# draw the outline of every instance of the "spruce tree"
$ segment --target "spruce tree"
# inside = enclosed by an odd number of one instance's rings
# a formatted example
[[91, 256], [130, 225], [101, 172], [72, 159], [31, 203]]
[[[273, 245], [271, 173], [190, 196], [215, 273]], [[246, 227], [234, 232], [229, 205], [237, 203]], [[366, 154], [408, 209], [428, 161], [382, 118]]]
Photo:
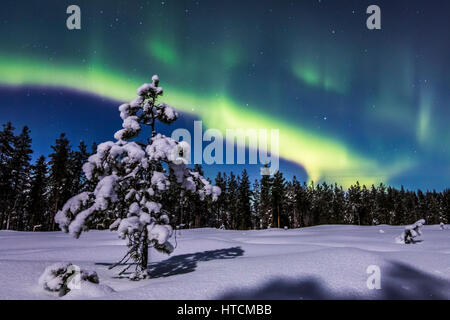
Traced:
[[294, 180], [292, 181], [287, 181], [286, 184], [286, 189], [285, 200], [284, 209], [286, 213], [287, 225], [285, 225], [286, 227], [291, 228], [294, 226], [295, 217], [297, 213], [296, 212], [296, 206], [295, 193], [293, 185]]
[[376, 190], [376, 208], [375, 219], [377, 222], [377, 224], [387, 224], [388, 222], [388, 216], [389, 216], [387, 207], [386, 206], [386, 188], [384, 184], [380, 183]]
[[273, 179], [272, 188], [272, 208], [274, 213], [272, 223], [273, 221], [273, 225], [279, 228], [287, 224], [287, 220], [284, 214], [284, 205], [285, 201], [286, 189], [285, 180], [282, 173], [278, 170], [274, 175]]
[[450, 189], [447, 189], [443, 191], [442, 203], [442, 207], [443, 213], [442, 222], [445, 224], [449, 224], [450, 222]]
[[361, 189], [361, 201], [358, 214], [358, 220], [360, 225], [372, 225], [373, 223], [373, 219], [372, 215], [373, 209], [373, 202], [371, 197], [371, 193], [365, 185], [363, 185]]
[[416, 212], [417, 202], [418, 204], [416, 193], [408, 190], [405, 194], [404, 196], [405, 198], [403, 204], [404, 202], [405, 212], [404, 221], [401, 222], [401, 224], [410, 224], [418, 220], [418, 216]]
[[70, 152], [69, 159], [69, 168], [68, 168], [70, 175], [69, 185], [70, 191], [70, 195], [72, 196], [80, 192], [85, 190], [86, 186], [86, 178], [82, 169], [83, 165], [88, 159], [89, 155], [86, 144], [82, 140], [78, 146], [78, 150]]
[[48, 226], [45, 224], [48, 222], [48, 218], [47, 183], [47, 174], [48, 170], [45, 157], [41, 156], [32, 167], [31, 183], [30, 191], [27, 203], [27, 209], [26, 209], [28, 220], [29, 230], [35, 231], [36, 230], [46, 230]]
[[292, 227], [297, 228], [303, 227], [307, 226], [305, 220], [310, 212], [311, 208], [311, 204], [306, 183], [301, 184], [294, 175], [291, 186], [292, 190], [292, 195], [289, 197], [292, 197], [292, 203], [291, 207], [292, 213]]
[[310, 194], [308, 188], [308, 187], [305, 182], [303, 185], [297, 184], [295, 187], [296, 195], [295, 195], [297, 211], [298, 211], [298, 223], [299, 223], [298, 227], [304, 227], [310, 225], [306, 223], [307, 219], [307, 215], [308, 216], [311, 209], [311, 201]]
[[255, 229], [262, 229], [262, 217], [260, 208], [261, 198], [261, 191], [260, 184], [257, 178], [255, 180], [252, 187], [253, 200], [252, 203], [252, 228]]
[[405, 205], [406, 193], [403, 186], [402, 185], [400, 191], [396, 190], [395, 189], [394, 206], [393, 223], [391, 224], [397, 225], [401, 225], [406, 223], [406, 210]]
[[386, 210], [387, 214], [386, 219], [385, 218], [387, 224], [394, 224], [395, 219], [396, 201], [398, 190], [395, 189], [390, 186], [387, 188], [386, 201]]
[[333, 207], [332, 207], [334, 195], [333, 192], [334, 189], [329, 185], [325, 182], [323, 182], [321, 186], [321, 193], [320, 199], [321, 205], [320, 224], [329, 224], [332, 216], [333, 214]]
[[315, 185], [313, 181], [312, 181], [309, 188], [311, 197], [310, 221], [311, 226], [312, 225], [319, 225], [320, 223], [323, 208], [322, 203], [322, 186], [319, 184]]
[[216, 217], [216, 222], [215, 226], [218, 227], [225, 226], [226, 222], [226, 195], [227, 197], [226, 188], [226, 175], [224, 176], [219, 172], [216, 177], [215, 180], [215, 185], [221, 189], [222, 191], [214, 205]]
[[8, 209], [10, 206], [10, 196], [12, 192], [12, 160], [14, 148], [14, 139], [15, 141], [14, 128], [11, 122], [9, 122], [3, 125], [3, 129], [0, 133], [0, 229], [2, 229], [6, 226], [6, 222], [8, 213]]
[[427, 192], [426, 196], [427, 204], [427, 213], [425, 216], [425, 220], [430, 224], [436, 224], [440, 223], [439, 219], [441, 215], [440, 212], [440, 206], [439, 199], [435, 190], [432, 191], [434, 192]]
[[251, 208], [252, 194], [251, 190], [249, 177], [245, 168], [242, 173], [238, 178], [238, 200], [237, 213], [238, 213], [237, 217], [238, 219], [237, 224], [237, 228], [241, 230], [247, 230], [252, 228], [252, 215]]
[[[259, 209], [262, 220], [262, 228], [268, 228], [272, 226], [272, 219], [273, 214], [272, 205], [272, 186], [273, 178], [269, 175], [262, 175], [260, 182], [260, 196], [261, 200], [260, 202]], [[268, 165], [263, 166], [267, 169]]]
[[32, 151], [31, 146], [32, 141], [29, 128], [25, 126], [17, 137], [14, 138], [13, 144], [14, 148], [11, 160], [11, 171], [12, 169], [11, 177], [12, 181], [10, 199], [8, 207], [7, 225], [7, 229], [23, 230], [25, 223], [24, 219], [25, 209], [24, 204], [26, 203], [27, 195], [29, 191], [30, 181], [30, 163]]
[[337, 224], [343, 224], [345, 220], [344, 219], [345, 212], [346, 206], [346, 202], [345, 193], [341, 186], [336, 185], [335, 183], [333, 191], [332, 213], [332, 214], [328, 223]]
[[65, 202], [71, 197], [71, 177], [69, 169], [70, 167], [70, 156], [71, 150], [69, 141], [66, 137], [65, 133], [62, 133], [58, 139], [56, 139], [55, 145], [50, 147], [53, 149], [53, 153], [49, 154], [50, 159], [49, 163], [50, 167], [50, 172], [48, 180], [49, 190], [49, 208], [50, 212], [48, 226], [51, 231], [55, 230], [55, 223], [54, 216], [62, 207]]
[[350, 218], [349, 223], [353, 224], [361, 225], [361, 208], [362, 204], [361, 193], [361, 188], [359, 182], [357, 181], [355, 185], [350, 186], [349, 190], [348, 188], [348, 193], [349, 207], [350, 205], [349, 212], [350, 213], [349, 218]]
[[233, 172], [230, 172], [227, 181], [227, 203], [228, 213], [227, 211], [228, 224], [227, 228], [237, 229], [238, 225], [239, 215], [237, 203], [238, 203], [238, 183], [235, 176]]

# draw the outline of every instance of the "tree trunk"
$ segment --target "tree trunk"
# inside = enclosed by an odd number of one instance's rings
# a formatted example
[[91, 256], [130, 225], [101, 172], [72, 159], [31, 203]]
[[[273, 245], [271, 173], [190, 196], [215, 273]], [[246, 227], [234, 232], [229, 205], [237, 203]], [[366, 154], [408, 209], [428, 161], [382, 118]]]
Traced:
[[300, 211], [300, 227], [305, 227], [305, 221], [303, 211]]
[[198, 213], [197, 214], [195, 217], [195, 228], [200, 228], [200, 217]]
[[53, 212], [50, 213], [50, 217], [51, 221], [49, 221], [50, 231], [55, 231], [55, 217], [58, 210], [58, 202], [59, 200], [57, 195], [56, 197], [54, 207], [54, 208]]
[[278, 228], [280, 228], [280, 214], [279, 203], [277, 206], [277, 214], [278, 224]]
[[183, 220], [183, 210], [184, 212], [183, 207], [183, 205], [181, 205], [180, 216], [180, 223], [179, 221], [180, 228], [182, 228]]
[[9, 211], [7, 216], [6, 223], [6, 230], [10, 230], [10, 225], [11, 215]]
[[142, 243], [141, 250], [142, 250], [141, 255], [141, 266], [140, 264], [141, 271], [143, 271], [147, 270], [148, 264], [148, 233], [147, 228], [144, 228], [142, 239], [141, 238]]

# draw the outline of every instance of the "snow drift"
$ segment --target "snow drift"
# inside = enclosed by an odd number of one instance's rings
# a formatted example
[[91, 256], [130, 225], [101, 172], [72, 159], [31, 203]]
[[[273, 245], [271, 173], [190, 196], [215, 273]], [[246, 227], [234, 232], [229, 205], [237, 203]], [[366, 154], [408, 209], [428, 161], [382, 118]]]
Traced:
[[[59, 232], [22, 232], [0, 231], [0, 299], [62, 299], [38, 286], [37, 280], [46, 267], [56, 262], [69, 261], [83, 269], [96, 271], [100, 282], [116, 291], [71, 290], [63, 299], [299, 299], [450, 299], [450, 230], [440, 230], [439, 226], [424, 226], [421, 241], [413, 245], [396, 244], [395, 238], [404, 231], [404, 226], [321, 226], [291, 230], [274, 229], [255, 231], [234, 231], [211, 229], [177, 230], [177, 249], [169, 256], [151, 250], [150, 277], [137, 283], [117, 277], [116, 271], [107, 269], [124, 254], [126, 248], [114, 232], [104, 231], [90, 231], [78, 240]], [[381, 273], [381, 290], [369, 290], [366, 284], [369, 275], [366, 271], [369, 265], [379, 266]]]

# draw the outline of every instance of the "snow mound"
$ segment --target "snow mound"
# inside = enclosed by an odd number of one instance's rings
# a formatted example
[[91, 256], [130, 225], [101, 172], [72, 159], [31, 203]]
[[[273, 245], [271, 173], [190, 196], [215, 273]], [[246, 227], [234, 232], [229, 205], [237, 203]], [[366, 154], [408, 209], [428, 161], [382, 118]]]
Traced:
[[115, 292], [112, 288], [106, 285], [102, 284], [97, 284], [90, 282], [86, 281], [82, 281], [79, 286], [76, 290], [72, 290], [64, 296], [64, 299], [81, 299], [98, 298], [109, 295]]
[[52, 292], [58, 292], [58, 296], [64, 296], [70, 293], [74, 296], [82, 296], [95, 297], [114, 292], [114, 290], [107, 286], [99, 284], [99, 279], [97, 273], [94, 271], [83, 270], [78, 266], [71, 263], [59, 262], [46, 267], [43, 273], [39, 278], [38, 283], [44, 290]]

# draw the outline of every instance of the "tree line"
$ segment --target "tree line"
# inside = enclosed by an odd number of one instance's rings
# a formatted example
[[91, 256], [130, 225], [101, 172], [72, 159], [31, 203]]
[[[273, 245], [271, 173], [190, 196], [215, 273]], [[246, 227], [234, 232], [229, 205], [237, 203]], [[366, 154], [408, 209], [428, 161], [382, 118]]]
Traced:
[[[274, 176], [264, 176], [252, 182], [245, 169], [239, 174], [218, 172], [214, 182], [222, 191], [217, 201], [202, 201], [200, 195], [180, 190], [177, 183], [170, 184], [168, 195], [163, 201], [171, 216], [171, 223], [178, 228], [212, 227], [241, 230], [274, 228], [295, 228], [326, 224], [345, 224], [368, 225], [386, 224], [397, 225], [410, 224], [422, 218], [429, 224], [449, 223], [450, 219], [450, 190], [436, 191], [406, 190], [402, 187], [398, 189], [383, 184], [366, 187], [357, 182], [346, 190], [336, 184], [299, 182], [295, 177], [288, 181], [279, 170]], [[90, 155], [96, 152], [95, 142], [89, 151], [82, 140], [74, 151], [69, 141], [63, 132], [51, 147], [52, 152], [48, 157], [40, 156], [33, 164], [31, 160], [32, 153], [30, 131], [25, 125], [17, 136], [13, 125], [7, 122], [0, 133], [0, 229], [27, 231], [52, 231], [57, 230], [53, 217], [71, 197], [93, 187], [84, 175], [82, 168]], [[99, 229], [106, 228], [105, 224], [101, 223], [89, 227]], [[194, 170], [204, 175], [201, 165], [195, 165]], [[176, 179], [174, 172], [169, 172], [169, 179]]]
[[[3, 129], [0, 133], [0, 229], [27, 231], [39, 230], [48, 231], [56, 230], [54, 216], [62, 207], [67, 200], [87, 187], [87, 182], [82, 171], [82, 167], [89, 155], [86, 144], [81, 140], [77, 150], [72, 150], [69, 141], [63, 132], [51, 147], [52, 152], [48, 157], [40, 156], [34, 164], [30, 163], [32, 153], [30, 131], [26, 125], [17, 136], [14, 128], [10, 122], [3, 125]], [[95, 150], [95, 143], [92, 148]]]
[[320, 184], [299, 182], [295, 176], [289, 182], [284, 178], [283, 173], [279, 171], [272, 176], [264, 176], [255, 180], [251, 187], [247, 172], [244, 170], [241, 175], [236, 176], [232, 173], [219, 173], [214, 181], [222, 189], [222, 193], [217, 202], [212, 204], [212, 217], [218, 219], [218, 223], [229, 229], [238, 229], [293, 228], [305, 227], [326, 224], [376, 225], [382, 224], [401, 225], [411, 224], [420, 219], [425, 219], [428, 224], [448, 223], [450, 219], [450, 189], [439, 192], [435, 191], [407, 190], [403, 187], [399, 189], [381, 184], [368, 187], [357, 182], [345, 190], [341, 186], [324, 182]]

